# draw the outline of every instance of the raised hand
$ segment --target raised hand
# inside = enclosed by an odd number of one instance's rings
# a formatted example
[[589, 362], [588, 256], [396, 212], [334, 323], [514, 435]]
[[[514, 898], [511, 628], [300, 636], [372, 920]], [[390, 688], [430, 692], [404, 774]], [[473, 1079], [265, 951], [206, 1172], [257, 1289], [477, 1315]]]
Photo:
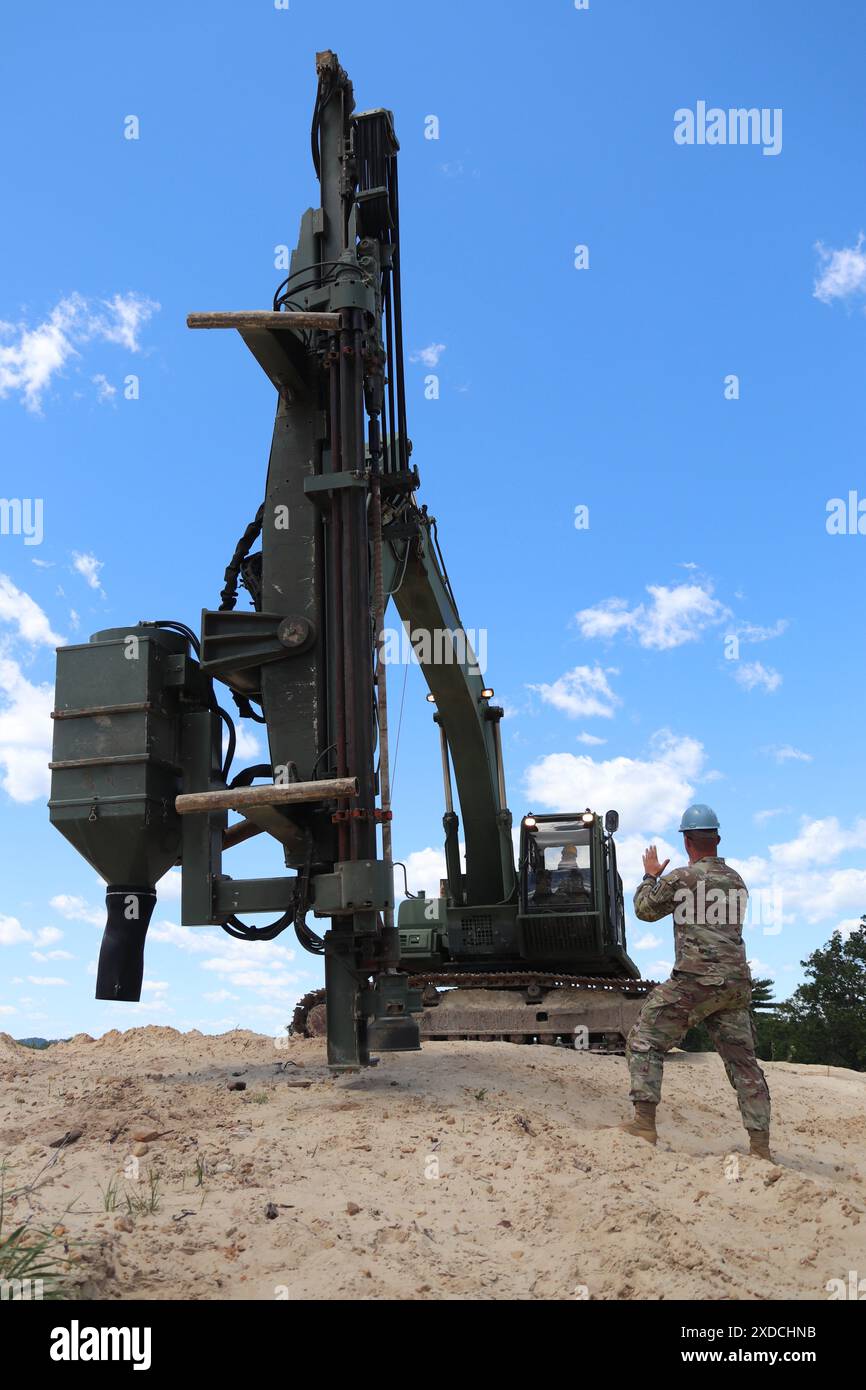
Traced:
[[660, 877], [669, 863], [669, 858], [660, 864], [656, 848], [653, 844], [643, 853], [643, 865], [646, 874], [656, 878]]

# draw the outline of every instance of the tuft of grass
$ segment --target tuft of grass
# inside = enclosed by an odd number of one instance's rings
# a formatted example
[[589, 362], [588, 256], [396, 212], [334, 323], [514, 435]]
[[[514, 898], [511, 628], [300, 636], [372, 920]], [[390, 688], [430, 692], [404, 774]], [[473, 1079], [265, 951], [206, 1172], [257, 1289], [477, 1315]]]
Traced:
[[133, 1215], [144, 1215], [155, 1214], [159, 1208], [162, 1196], [159, 1192], [159, 1175], [152, 1167], [148, 1172], [147, 1192], [143, 1195], [127, 1194], [126, 1198], [128, 1214]]
[[49, 1229], [35, 1229], [22, 1224], [6, 1235], [0, 1235], [0, 1280], [4, 1288], [25, 1282], [30, 1291], [29, 1297], [43, 1300], [58, 1300], [70, 1297], [65, 1287], [66, 1259], [51, 1250], [57, 1240]]
[[254, 1103], [261, 1104], [269, 1102], [271, 1098], [270, 1094], [264, 1092], [262, 1093], [258, 1093], [249, 1097], [250, 1101]]
[[[27, 1280], [31, 1298], [39, 1297], [43, 1300], [58, 1300], [71, 1296], [65, 1285], [67, 1259], [54, 1252], [57, 1239], [49, 1229], [32, 1227], [24, 1223], [7, 1230], [7, 1203], [16, 1191], [6, 1187], [6, 1163], [0, 1166], [0, 1281], [4, 1290], [15, 1287]], [[5, 1295], [15, 1299], [15, 1292]]]
[[116, 1210], [118, 1198], [118, 1182], [115, 1178], [114, 1180], [109, 1181], [105, 1189], [100, 1188], [103, 1200], [103, 1209], [107, 1212], [112, 1212]]

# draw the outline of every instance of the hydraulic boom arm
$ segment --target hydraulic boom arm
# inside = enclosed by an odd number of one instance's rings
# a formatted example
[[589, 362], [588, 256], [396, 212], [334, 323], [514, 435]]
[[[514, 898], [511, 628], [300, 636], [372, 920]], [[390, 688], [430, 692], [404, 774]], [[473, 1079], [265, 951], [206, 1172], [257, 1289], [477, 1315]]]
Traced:
[[[503, 710], [489, 703], [490, 692], [460, 617], [444, 565], [440, 559], [434, 519], [412, 507], [410, 523], [416, 527], [404, 563], [394, 579], [394, 601], [426, 680], [437, 711], [434, 717], [440, 731], [446, 809], [444, 819], [449, 896], [455, 904], [503, 903], [511, 899], [516, 888], [511, 830], [512, 818], [507, 806], [500, 731]], [[460, 871], [457, 816], [453, 806], [450, 767], [454, 770], [462, 816], [466, 858], [465, 877]]]

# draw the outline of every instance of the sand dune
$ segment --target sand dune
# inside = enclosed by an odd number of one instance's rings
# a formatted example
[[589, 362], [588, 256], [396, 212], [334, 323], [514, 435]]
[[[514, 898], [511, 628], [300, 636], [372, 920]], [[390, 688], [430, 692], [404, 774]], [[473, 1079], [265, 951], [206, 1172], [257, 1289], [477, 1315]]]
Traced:
[[[672, 1054], [667, 1068], [657, 1150], [605, 1128], [628, 1115], [625, 1061], [556, 1048], [468, 1042], [427, 1044], [422, 1053], [393, 1055], [360, 1076], [332, 1079], [319, 1040], [291, 1040], [280, 1050], [271, 1038], [240, 1031], [213, 1037], [150, 1026], [93, 1040], [84, 1035], [37, 1053], [0, 1034], [0, 1151], [7, 1161], [5, 1188], [17, 1188], [6, 1221], [58, 1228], [57, 1249], [71, 1254], [70, 1289], [103, 1299], [143, 1298], [826, 1299], [828, 1280], [866, 1275], [866, 1075], [830, 1068], [766, 1063], [774, 1106], [777, 1167], [748, 1158], [732, 1090], [715, 1055]], [[50, 1144], [78, 1128], [81, 1136], [58, 1150]]]

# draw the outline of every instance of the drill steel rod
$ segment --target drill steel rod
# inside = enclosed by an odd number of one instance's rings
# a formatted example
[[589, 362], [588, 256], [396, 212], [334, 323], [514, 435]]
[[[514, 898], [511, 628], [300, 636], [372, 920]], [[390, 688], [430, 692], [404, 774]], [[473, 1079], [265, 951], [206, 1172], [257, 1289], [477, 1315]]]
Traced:
[[335, 779], [279, 784], [182, 794], [175, 798], [175, 808], [179, 815], [202, 812], [211, 812], [250, 807], [322, 801], [337, 798], [355, 797], [358, 793], [358, 782], [353, 776]]
[[[371, 418], [370, 427], [371, 454], [373, 459], [372, 494], [372, 537], [376, 642], [376, 662], [375, 673], [379, 735], [379, 763], [381, 808], [383, 813], [382, 824], [382, 848], [383, 858], [389, 870], [393, 862], [392, 837], [390, 819], [390, 783], [387, 691], [387, 667], [384, 659], [385, 625], [385, 605], [382, 550], [382, 515], [379, 461], [381, 450], [379, 420], [377, 415]], [[394, 926], [394, 908], [386, 908], [383, 915], [386, 929]]]
[[[347, 769], [346, 700], [344, 666], [343, 595], [343, 499], [336, 497], [330, 516], [328, 584], [330, 620], [333, 626], [334, 680], [334, 718], [332, 736], [335, 747], [337, 777], [345, 777]], [[330, 340], [329, 363], [330, 437], [330, 472], [339, 472], [341, 467], [341, 427], [340, 414], [339, 337], [335, 334]], [[338, 854], [341, 861], [349, 857], [349, 833], [347, 823], [341, 819], [337, 826]]]

